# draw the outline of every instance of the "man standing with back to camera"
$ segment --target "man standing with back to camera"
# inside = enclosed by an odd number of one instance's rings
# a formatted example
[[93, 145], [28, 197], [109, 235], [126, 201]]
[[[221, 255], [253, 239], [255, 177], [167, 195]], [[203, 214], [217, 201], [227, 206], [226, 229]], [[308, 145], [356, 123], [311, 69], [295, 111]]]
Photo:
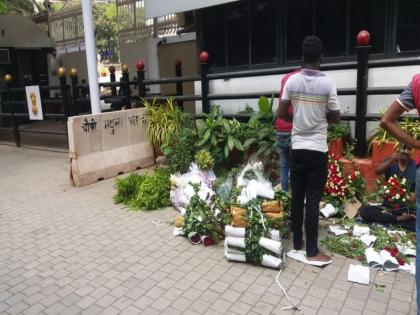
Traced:
[[[327, 177], [328, 148], [327, 143], [327, 131], [328, 123], [338, 123], [340, 119], [340, 107], [338, 103], [336, 86], [334, 82], [319, 70], [322, 56], [322, 42], [317, 36], [309, 36], [304, 39], [302, 46], [303, 50], [303, 66], [300, 72], [289, 78], [285, 85], [279, 108], [279, 116], [290, 122], [293, 118], [291, 165], [290, 178], [292, 194], [291, 208], [292, 216], [293, 246], [295, 250], [301, 250], [303, 246], [303, 229], [304, 207], [306, 208], [305, 217], [306, 245], [306, 259], [310, 262], [321, 262], [326, 263], [331, 261], [331, 257], [322, 252], [318, 248], [319, 205]], [[290, 103], [293, 109], [293, 117], [288, 113], [287, 108]]]

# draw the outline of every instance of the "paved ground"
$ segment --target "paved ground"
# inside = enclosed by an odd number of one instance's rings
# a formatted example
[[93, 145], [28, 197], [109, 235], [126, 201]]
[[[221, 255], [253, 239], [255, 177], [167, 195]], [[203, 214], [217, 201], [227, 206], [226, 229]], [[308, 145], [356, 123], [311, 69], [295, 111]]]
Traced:
[[[149, 212], [133, 212], [112, 204], [113, 180], [107, 180], [82, 188], [71, 188], [68, 183], [68, 160], [66, 154], [0, 146], [0, 313], [49, 314], [159, 314], [293, 314], [280, 309], [288, 303], [274, 280], [277, 272], [269, 269], [228, 262], [224, 259], [222, 249], [217, 247], [208, 248], [190, 245], [186, 239], [171, 236], [172, 228], [168, 223], [177, 213], [172, 209]], [[280, 280], [294, 301], [300, 304], [304, 314], [415, 314], [414, 298], [415, 292], [413, 276], [400, 273], [371, 273], [371, 286], [364, 286], [346, 282], [348, 265], [354, 261], [335, 256], [333, 264], [322, 270], [289, 260]], [[379, 292], [375, 285], [385, 284], [384, 292]]]

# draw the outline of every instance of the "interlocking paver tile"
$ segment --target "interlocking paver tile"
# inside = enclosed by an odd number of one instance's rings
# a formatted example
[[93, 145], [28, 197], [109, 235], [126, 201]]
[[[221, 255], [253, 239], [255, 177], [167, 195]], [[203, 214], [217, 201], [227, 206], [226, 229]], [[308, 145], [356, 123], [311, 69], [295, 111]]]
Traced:
[[[166, 224], [156, 225], [151, 222], [170, 222], [177, 212], [171, 208], [147, 212], [133, 212], [113, 203], [113, 178], [80, 188], [70, 187], [68, 183], [68, 154], [35, 150], [0, 146], [0, 163], [11, 167], [0, 169], [0, 208], [2, 212], [0, 216], [0, 313], [46, 314], [50, 313], [71, 314], [212, 314], [289, 314], [280, 309], [290, 304], [275, 281], [278, 271], [249, 265], [229, 262], [224, 259], [222, 248], [216, 247], [193, 246], [186, 238], [172, 236], [172, 227]], [[300, 305], [305, 315], [318, 314], [326, 315], [333, 314], [416, 314], [414, 276], [401, 273], [371, 272], [371, 285], [365, 286], [347, 282], [348, 265], [356, 262], [334, 254], [332, 264], [323, 269], [288, 260], [280, 278], [281, 283], [296, 304]], [[383, 293], [374, 288], [374, 283], [386, 285]]]

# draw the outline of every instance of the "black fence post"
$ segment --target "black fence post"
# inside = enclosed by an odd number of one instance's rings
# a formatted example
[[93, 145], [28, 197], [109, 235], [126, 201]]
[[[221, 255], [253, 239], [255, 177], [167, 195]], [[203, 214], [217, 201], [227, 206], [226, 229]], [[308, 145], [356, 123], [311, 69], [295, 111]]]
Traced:
[[78, 101], [80, 93], [79, 92], [79, 87], [77, 87], [78, 83], [78, 72], [76, 68], [72, 68], [70, 71], [71, 82], [72, 88], [72, 96], [73, 100], [72, 104], [73, 104], [72, 108], [73, 110], [71, 114], [77, 116], [81, 111], [81, 109]]
[[19, 147], [21, 142], [19, 129], [18, 120], [16, 116], [14, 114], [14, 108], [12, 102], [12, 95], [10, 89], [10, 85], [12, 80], [12, 76], [9, 74], [4, 75], [4, 79], [6, 86], [6, 93], [8, 100], [9, 108], [11, 115], [12, 119], [14, 136], [15, 140], [16, 146]]
[[63, 111], [66, 121], [69, 116], [69, 103], [67, 86], [66, 77], [66, 70], [63, 66], [58, 69], [58, 74], [60, 82], [60, 88], [63, 105]]
[[[141, 60], [137, 62], [136, 66], [137, 72], [138, 86], [138, 95], [141, 99], [142, 98], [146, 97], [146, 88], [144, 82], [145, 79], [144, 62]], [[143, 107], [143, 103], [141, 102], [140, 101], [141, 107]]]
[[[115, 67], [110, 65], [108, 69], [110, 73], [110, 81], [111, 83], [115, 83], [116, 81], [115, 71]], [[111, 94], [113, 97], [117, 96], [117, 92], [116, 85], [112, 85], [111, 88]]]
[[[175, 61], [175, 76], [178, 77], [182, 77], [182, 67], [181, 69], [182, 63], [179, 59]], [[183, 83], [181, 82], [176, 82], [176, 95], [178, 96], [182, 96], [183, 94]], [[184, 109], [184, 104], [183, 100], [178, 100], [178, 102], [177, 103], [179, 108], [183, 111]]]
[[356, 142], [355, 151], [355, 155], [358, 157], [365, 157], [367, 153], [366, 130], [367, 97], [368, 77], [368, 71], [369, 49], [372, 47], [369, 45], [370, 39], [370, 34], [366, 31], [361, 31], [357, 36], [357, 42], [358, 46], [356, 47], [357, 53], [357, 78], [356, 101], [356, 110], [355, 133]]
[[201, 83], [202, 105], [202, 110], [205, 114], [210, 112], [210, 106], [208, 97], [209, 91], [209, 82], [207, 77], [208, 71], [208, 65], [209, 55], [207, 51], [202, 51], [199, 56], [200, 61], [201, 77]]
[[131, 93], [129, 80], [128, 65], [124, 64], [122, 66], [122, 85], [120, 88], [124, 89], [123, 90], [125, 108], [128, 109], [132, 108], [131, 107]]

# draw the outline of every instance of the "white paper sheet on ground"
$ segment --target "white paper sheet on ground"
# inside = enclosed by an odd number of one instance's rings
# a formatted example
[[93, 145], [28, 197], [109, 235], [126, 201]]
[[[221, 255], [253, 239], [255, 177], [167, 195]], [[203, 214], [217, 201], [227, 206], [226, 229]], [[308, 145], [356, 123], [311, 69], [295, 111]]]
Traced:
[[229, 225], [226, 225], [225, 228], [225, 236], [229, 237], [228, 236], [241, 238], [245, 238], [245, 228], [238, 227], [234, 227]]
[[288, 257], [304, 263], [307, 264], [320, 267], [326, 266], [332, 262], [331, 260], [327, 262], [319, 261], [313, 261], [307, 260], [306, 255], [307, 254], [303, 251], [290, 250], [286, 255], [288, 256]]
[[325, 205], [320, 211], [324, 216], [325, 217], [327, 218], [335, 214], [337, 211], [334, 207], [334, 206], [328, 203], [328, 204]]
[[370, 271], [368, 267], [357, 265], [350, 264], [348, 272], [348, 281], [362, 284], [367, 285], [369, 285]]
[[273, 240], [266, 238], [261, 237], [259, 241], [259, 245], [264, 248], [276, 254], [280, 255], [282, 250], [282, 246], [281, 242]]
[[416, 249], [414, 245], [410, 242], [409, 241], [406, 245], [398, 244], [397, 245], [398, 250], [404, 255], [409, 256], [416, 256]]
[[415, 275], [415, 272], [416, 266], [414, 262], [410, 263], [412, 264], [406, 263], [403, 265], [399, 266], [399, 270], [405, 272]]
[[175, 227], [173, 231], [173, 235], [176, 236], [184, 236], [185, 234], [183, 230], [181, 229], [183, 228], [177, 228]]
[[398, 262], [394, 256], [393, 258], [389, 252], [385, 250], [381, 250], [380, 253], [380, 258], [381, 256], [383, 266], [386, 271], [396, 271], [399, 269], [399, 265]]
[[383, 269], [382, 260], [380, 254], [377, 252], [372, 248], [367, 248], [365, 251], [365, 256], [369, 267], [375, 270], [379, 270]]
[[271, 255], [263, 255], [261, 265], [267, 267], [277, 269], [281, 268], [283, 262], [281, 258], [275, 257]]
[[360, 240], [368, 247], [369, 247], [376, 241], [377, 237], [369, 234], [365, 234], [361, 236], [360, 235]]
[[270, 230], [270, 238], [273, 240], [277, 241], [281, 241], [281, 237], [280, 232], [279, 230], [271, 229]]
[[357, 237], [361, 236], [365, 234], [369, 234], [370, 232], [370, 228], [367, 226], [354, 225], [353, 228], [353, 236]]
[[236, 247], [241, 248], [245, 248], [245, 238], [231, 237], [226, 237], [225, 240], [225, 244], [228, 246]]
[[328, 227], [328, 231], [336, 236], [338, 236], [343, 235], [348, 233], [348, 230], [346, 229], [344, 229], [337, 225], [331, 225]]

